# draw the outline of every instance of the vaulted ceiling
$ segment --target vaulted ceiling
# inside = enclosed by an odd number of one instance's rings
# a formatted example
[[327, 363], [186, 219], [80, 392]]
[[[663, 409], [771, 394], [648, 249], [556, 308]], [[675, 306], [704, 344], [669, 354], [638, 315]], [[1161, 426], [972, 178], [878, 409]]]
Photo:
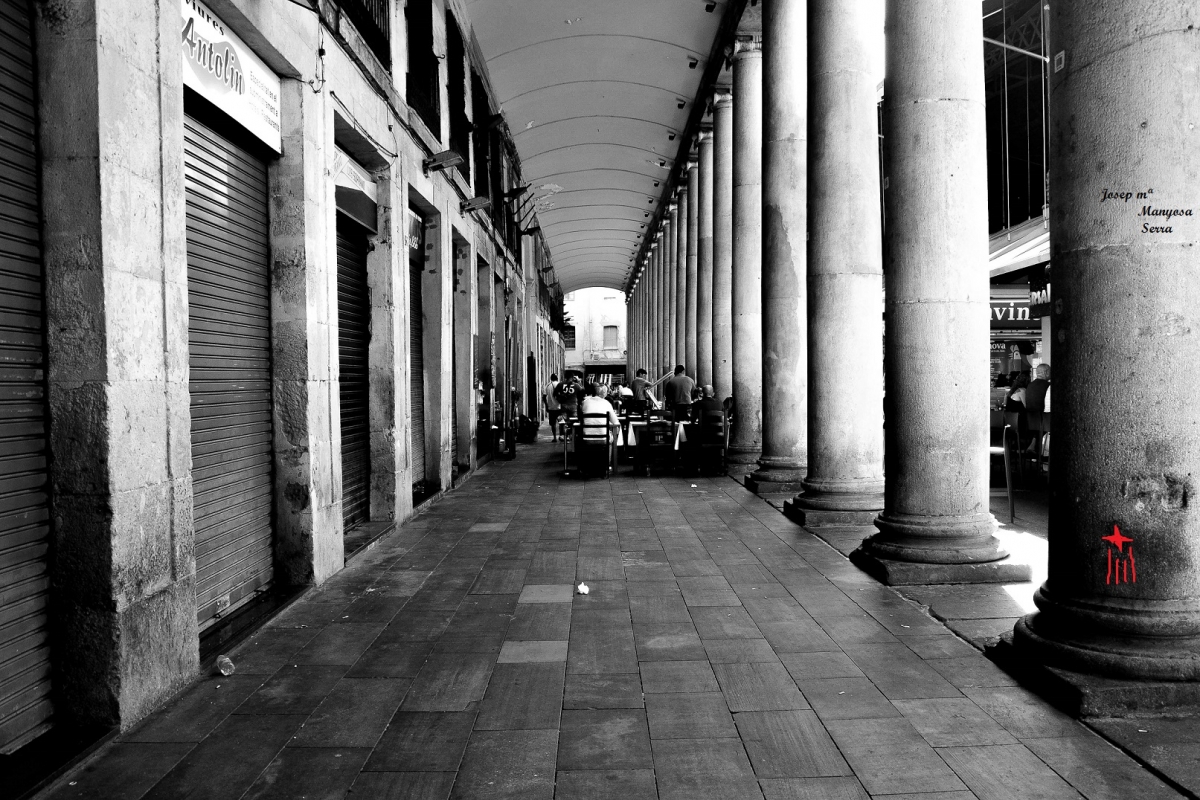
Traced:
[[468, 14], [502, 112], [512, 132], [526, 182], [532, 187], [525, 200], [535, 207], [563, 292], [590, 286], [622, 288], [663, 194], [663, 184], [672, 169], [727, 3], [702, 0], [474, 0], [468, 3]]

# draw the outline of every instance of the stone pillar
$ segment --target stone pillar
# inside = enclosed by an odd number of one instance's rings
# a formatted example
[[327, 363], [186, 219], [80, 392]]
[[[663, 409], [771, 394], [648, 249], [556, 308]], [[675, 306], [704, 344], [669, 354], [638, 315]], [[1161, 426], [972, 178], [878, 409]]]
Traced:
[[718, 93], [714, 98], [713, 171], [713, 206], [712, 357], [712, 380], [717, 398], [723, 400], [733, 394], [732, 292], [733, 270], [733, 228], [732, 221], [733, 187], [733, 97], [728, 93]]
[[658, 340], [658, 344], [656, 364], [660, 374], [663, 370], [663, 366], [667, 361], [667, 349], [666, 345], [669, 331], [667, 321], [666, 311], [668, 298], [668, 276], [666, 267], [668, 252], [665, 222], [660, 227], [657, 236], [657, 278], [659, 287], [656, 305], [656, 329]]
[[646, 365], [652, 372], [655, 368], [656, 354], [656, 330], [653, 310], [656, 299], [656, 284], [657, 278], [656, 271], [657, 249], [652, 241], [648, 256], [646, 270], [646, 351]]
[[697, 367], [698, 350], [697, 339], [698, 264], [699, 240], [699, 221], [698, 217], [699, 197], [698, 163], [693, 161], [687, 164], [688, 223], [687, 248], [686, 348], [684, 364], [687, 374], [695, 378]]
[[[199, 666], [191, 485], [186, 241], [183, 157], [183, 87], [178, 48], [131, 48], [129, 42], [179, 42], [179, 10], [143, 0], [94, 0], [73, 3], [66, 14], [35, 14], [45, 287], [46, 373], [53, 524], [49, 566], [52, 598], [54, 719], [61, 724], [127, 728], [192, 680]], [[21, 577], [10, 573], [4, 581], [7, 592]]]
[[677, 287], [678, 235], [678, 207], [676, 203], [671, 203], [668, 210], [667, 241], [667, 275], [666, 279], [668, 298], [666, 313], [667, 349], [667, 366], [672, 369], [677, 363], [676, 332]]
[[733, 188], [732, 215], [733, 237], [732, 324], [734, 420], [730, 433], [728, 460], [734, 472], [745, 472], [758, 461], [762, 446], [762, 186], [762, 43], [751, 36], [741, 36], [737, 41], [733, 58], [733, 92], [736, 98], [733, 110]]
[[882, 3], [862, 2], [847, 5], [836, 0], [809, 0], [811, 139], [809, 150], [808, 337], [808, 470], [803, 493], [784, 507], [801, 525], [842, 524], [870, 525], [883, 506], [882, 259], [875, 71], [871, 49], [882, 29]]
[[676, 259], [675, 322], [676, 345], [674, 362], [671, 369], [680, 364], [685, 364], [687, 356], [687, 295], [688, 291], [687, 264], [689, 217], [689, 204], [686, 189], [682, 188], [677, 191]]
[[[1195, 67], [1200, 61], [1194, 5], [1165, 5], [1152, 14], [1133, 0], [1105, 0], [1094, 3], [1051, 6], [1052, 53], [1065, 53], [1065, 68], [1051, 74], [1051, 241], [1054, 254], [1052, 413], [1058, 426], [1051, 473], [1049, 577], [1034, 597], [1039, 611], [1017, 623], [1014, 644], [1028, 656], [1068, 669], [1136, 679], [1200, 681], [1200, 508], [1195, 499], [1200, 453], [1194, 370], [1200, 358], [1196, 319], [1200, 288], [1195, 259], [1200, 240], [1200, 144], [1193, 124], [1200, 116]], [[1183, 696], [1184, 686], [1152, 689], [1153, 684], [1140, 686], [1152, 702]], [[1183, 210], [1182, 216], [1159, 215], [1170, 208]], [[1127, 200], [1111, 195], [1117, 192], [1133, 192]]]
[[931, 0], [888, 0], [886, 25], [888, 34], [885, 145], [888, 280], [886, 306], [886, 506], [876, 523], [880, 531], [853, 554], [858, 564], [889, 583], [929, 583], [1028, 579], [1028, 568], [994, 563], [1005, 556], [993, 534], [995, 523], [989, 512], [988, 325], [989, 292], [983, 61], [979, 53], [979, 13], [974, 6]]
[[713, 370], [713, 136], [711, 131], [702, 131], [698, 136], [698, 236], [696, 324], [697, 362], [696, 380], [699, 385], [712, 384]]
[[763, 250], [762, 289], [763, 339], [763, 449], [758, 468], [747, 482], [747, 486], [761, 493], [798, 492], [806, 468], [807, 370], [806, 316], [807, 110], [807, 0], [777, 0], [763, 6]]

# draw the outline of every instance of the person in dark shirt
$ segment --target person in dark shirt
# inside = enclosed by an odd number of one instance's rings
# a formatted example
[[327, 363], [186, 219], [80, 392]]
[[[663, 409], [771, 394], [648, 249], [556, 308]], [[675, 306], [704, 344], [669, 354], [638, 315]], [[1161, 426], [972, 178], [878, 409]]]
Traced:
[[664, 398], [668, 408], [672, 408], [678, 405], [690, 405], [692, 401], [692, 394], [695, 387], [695, 382], [685, 374], [685, 369], [683, 365], [676, 365], [674, 372], [674, 376], [666, 382], [664, 389]]
[[646, 395], [646, 391], [649, 386], [649, 382], [646, 377], [647, 373], [646, 369], [639, 369], [630, 384], [632, 392], [632, 399], [631, 408], [636, 411], [640, 412], [645, 410], [647, 400]]
[[1050, 385], [1050, 364], [1043, 363], [1038, 366], [1035, 371], [1036, 378], [1030, 382], [1025, 392], [1025, 408], [1031, 412], [1044, 412], [1045, 397]]
[[716, 399], [713, 385], [704, 385], [701, 390], [701, 397], [693, 406], [695, 415], [703, 414], [709, 412], [724, 413], [724, 408], [722, 402]]

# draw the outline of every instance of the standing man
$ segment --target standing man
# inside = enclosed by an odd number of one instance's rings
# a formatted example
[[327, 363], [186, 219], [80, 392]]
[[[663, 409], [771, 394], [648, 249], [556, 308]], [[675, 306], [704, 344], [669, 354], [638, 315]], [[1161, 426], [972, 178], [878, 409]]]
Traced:
[[551, 374], [549, 382], [543, 391], [543, 399], [547, 412], [552, 433], [553, 441], [558, 442], [558, 419], [560, 412], [560, 405], [557, 397], [558, 385], [558, 378], [557, 374]]
[[647, 373], [646, 369], [637, 369], [635, 377], [631, 384], [633, 399], [633, 407], [640, 412], [644, 412], [646, 408], [646, 391], [649, 385], [649, 382], [646, 377]]
[[690, 377], [685, 374], [685, 366], [677, 365], [674, 371], [674, 376], [666, 382], [664, 389], [664, 399], [668, 409], [673, 409], [678, 406], [690, 406], [693, 399], [693, 394], [696, 384]]
[[1037, 365], [1035, 372], [1035, 379], [1029, 383], [1025, 393], [1025, 405], [1027, 410], [1031, 412], [1044, 412], [1045, 398], [1050, 386], [1050, 366], [1047, 362]]

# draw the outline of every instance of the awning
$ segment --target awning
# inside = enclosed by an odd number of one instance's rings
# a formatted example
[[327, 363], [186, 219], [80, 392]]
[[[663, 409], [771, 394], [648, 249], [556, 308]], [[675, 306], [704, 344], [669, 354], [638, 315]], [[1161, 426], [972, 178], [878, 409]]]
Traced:
[[1024, 269], [1050, 262], [1050, 249], [1048, 223], [1048, 214], [995, 233], [990, 239], [989, 278], [994, 278]]

